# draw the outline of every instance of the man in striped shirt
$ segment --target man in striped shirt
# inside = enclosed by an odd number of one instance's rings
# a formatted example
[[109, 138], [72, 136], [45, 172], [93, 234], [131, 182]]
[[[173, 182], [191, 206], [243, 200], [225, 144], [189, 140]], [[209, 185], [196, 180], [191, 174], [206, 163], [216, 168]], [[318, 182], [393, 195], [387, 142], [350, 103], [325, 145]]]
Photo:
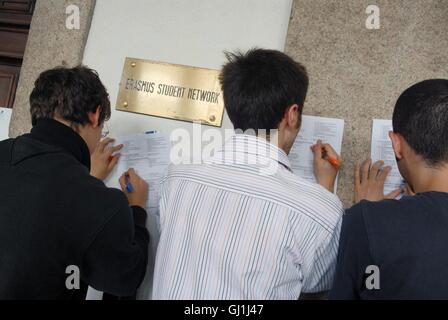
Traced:
[[324, 158], [328, 156], [339, 157], [330, 146], [319, 142], [312, 147], [315, 157], [315, 172], [318, 184], [311, 183], [293, 174], [287, 156], [300, 129], [301, 116], [308, 86], [308, 78], [305, 68], [280, 51], [256, 49], [244, 54], [228, 54], [229, 61], [223, 68], [221, 79], [226, 110], [235, 128], [245, 131], [253, 129], [257, 134], [237, 134], [227, 141], [223, 148], [204, 164], [171, 166], [164, 180], [161, 190], [160, 213], [161, 234], [156, 261], [153, 292], [153, 299], [298, 299], [301, 292], [312, 293], [329, 290], [333, 280], [343, 208], [339, 199], [332, 193], [337, 170]]

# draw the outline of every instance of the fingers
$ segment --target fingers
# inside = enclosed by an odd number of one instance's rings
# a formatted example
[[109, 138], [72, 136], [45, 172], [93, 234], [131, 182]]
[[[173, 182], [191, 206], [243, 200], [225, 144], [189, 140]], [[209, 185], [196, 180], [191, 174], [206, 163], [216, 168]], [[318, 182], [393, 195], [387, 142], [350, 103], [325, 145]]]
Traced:
[[384, 183], [386, 179], [390, 172], [391, 172], [392, 168], [391, 166], [386, 166], [388, 167], [384, 167], [380, 172], [377, 178], [380, 182]]
[[108, 170], [111, 171], [112, 171], [115, 166], [116, 166], [121, 155], [119, 154], [116, 155], [110, 158], [111, 159], [108, 165]]
[[123, 173], [119, 179], [119, 181], [121, 188], [123, 192], [126, 192], [126, 173], [127, 172]]
[[119, 151], [123, 148], [123, 144], [115, 146], [114, 147], [108, 148], [107, 152], [106, 152], [108, 156], [110, 156], [114, 154], [115, 152]]
[[329, 156], [337, 159], [340, 160], [340, 157], [331, 145], [326, 143], [327, 144], [322, 144], [322, 147], [327, 154]]
[[314, 158], [317, 159], [322, 159], [323, 149], [322, 141], [320, 140], [318, 140], [315, 145], [311, 146], [311, 149], [314, 155]]
[[380, 161], [375, 162], [371, 167], [369, 177], [375, 179], [377, 179], [380, 171], [381, 171], [382, 165], [383, 167], [384, 162], [380, 160]]
[[318, 156], [322, 157], [323, 153], [325, 153], [329, 156], [330, 156], [339, 160], [341, 158], [340, 157], [331, 145], [326, 143], [324, 145], [321, 140], [317, 140], [316, 144], [312, 145], [311, 148], [317, 159]]
[[369, 174], [371, 162], [371, 159], [367, 159], [369, 160], [366, 160], [362, 163], [360, 173], [361, 171], [361, 180], [362, 182], [368, 179], [369, 178]]
[[126, 187], [126, 179], [128, 176], [129, 181], [133, 184], [136, 184], [142, 181], [144, 181], [136, 172], [133, 168], [131, 168], [122, 174], [119, 180], [120, 181], [120, 185]]
[[137, 175], [134, 169], [133, 168], [129, 168], [131, 169], [128, 169], [127, 174], [131, 180], [135, 180], [137, 177]]
[[406, 183], [404, 187], [404, 192], [405, 194], [410, 196], [414, 196], [416, 195], [414, 191], [412, 189], [408, 183]]
[[142, 178], [139, 176], [137, 174], [133, 168], [130, 168], [127, 172], [127, 174], [129, 177], [130, 182], [135, 185], [141, 181], [142, 181]]
[[111, 138], [107, 138], [101, 141], [100, 142], [98, 146], [98, 150], [101, 152], [103, 152], [107, 145], [111, 143], [115, 140]]
[[130, 168], [130, 169], [122, 174], [119, 180], [120, 184], [121, 187], [124, 192], [127, 192], [127, 183], [129, 182], [134, 186], [138, 185], [138, 182], [141, 180], [139, 176], [138, 176], [133, 168]]
[[403, 190], [400, 188], [398, 189], [397, 189], [393, 191], [385, 196], [386, 199], [393, 199], [397, 198], [401, 193], [402, 195]]
[[128, 177], [129, 175], [129, 180], [134, 187], [139, 190], [147, 190], [148, 188], [149, 187], [147, 182], [137, 174], [135, 170], [131, 168], [127, 172]]

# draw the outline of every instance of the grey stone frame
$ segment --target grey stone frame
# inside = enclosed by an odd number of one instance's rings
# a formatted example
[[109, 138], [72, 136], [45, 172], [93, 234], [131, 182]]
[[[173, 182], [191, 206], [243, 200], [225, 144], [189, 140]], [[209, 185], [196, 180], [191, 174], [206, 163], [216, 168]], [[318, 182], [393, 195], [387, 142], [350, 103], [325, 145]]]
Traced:
[[[21, 134], [29, 132], [31, 128], [31, 119], [29, 109], [29, 96], [34, 85], [35, 80], [42, 71], [58, 66], [75, 66], [82, 63], [85, 45], [87, 40], [94, 11], [96, 0], [37, 0], [26, 48], [13, 110], [9, 131], [10, 137], [16, 137]], [[66, 22], [67, 18], [66, 9], [70, 5], [75, 5], [79, 7], [80, 11], [80, 30], [70, 30], [66, 28]]]

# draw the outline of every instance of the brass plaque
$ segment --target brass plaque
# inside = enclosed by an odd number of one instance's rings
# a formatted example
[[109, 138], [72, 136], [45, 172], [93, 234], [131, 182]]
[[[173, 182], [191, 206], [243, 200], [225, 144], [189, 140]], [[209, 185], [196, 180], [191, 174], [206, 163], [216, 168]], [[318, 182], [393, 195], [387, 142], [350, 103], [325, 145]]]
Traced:
[[219, 71], [215, 70], [163, 63], [131, 58], [126, 58], [120, 85], [116, 108], [118, 110], [192, 122], [198, 122], [209, 125], [221, 127], [224, 109], [223, 97], [219, 81]]

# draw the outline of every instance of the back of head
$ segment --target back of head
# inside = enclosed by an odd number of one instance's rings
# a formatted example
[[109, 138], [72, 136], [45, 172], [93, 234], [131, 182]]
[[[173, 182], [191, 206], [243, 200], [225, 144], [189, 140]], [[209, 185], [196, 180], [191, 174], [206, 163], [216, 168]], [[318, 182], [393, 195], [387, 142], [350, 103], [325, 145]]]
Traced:
[[431, 166], [436, 166], [442, 163], [448, 162], [448, 80], [440, 79], [431, 79], [415, 84], [403, 92], [397, 101], [393, 116], [393, 128], [395, 133], [400, 133], [412, 149], [419, 155], [424, 158], [426, 163]]
[[99, 123], [102, 123], [110, 118], [111, 113], [109, 96], [105, 87], [101, 82], [97, 73], [93, 70], [83, 66], [72, 68], [58, 67], [41, 73], [35, 82], [35, 86], [30, 96], [30, 102], [32, 121], [33, 127], [39, 119], [49, 119], [58, 118], [74, 125], [84, 125], [89, 123], [88, 112], [94, 113], [100, 105], [100, 112]]
[[225, 108], [235, 128], [245, 131], [249, 129], [259, 130], [264, 129], [276, 129], [284, 116], [286, 109], [290, 106], [296, 104], [302, 109], [306, 97], [309, 81], [305, 67], [298, 63], [282, 52], [262, 49], [253, 49], [245, 53], [226, 53], [229, 62], [224, 66], [220, 76], [220, 80], [224, 97]]

